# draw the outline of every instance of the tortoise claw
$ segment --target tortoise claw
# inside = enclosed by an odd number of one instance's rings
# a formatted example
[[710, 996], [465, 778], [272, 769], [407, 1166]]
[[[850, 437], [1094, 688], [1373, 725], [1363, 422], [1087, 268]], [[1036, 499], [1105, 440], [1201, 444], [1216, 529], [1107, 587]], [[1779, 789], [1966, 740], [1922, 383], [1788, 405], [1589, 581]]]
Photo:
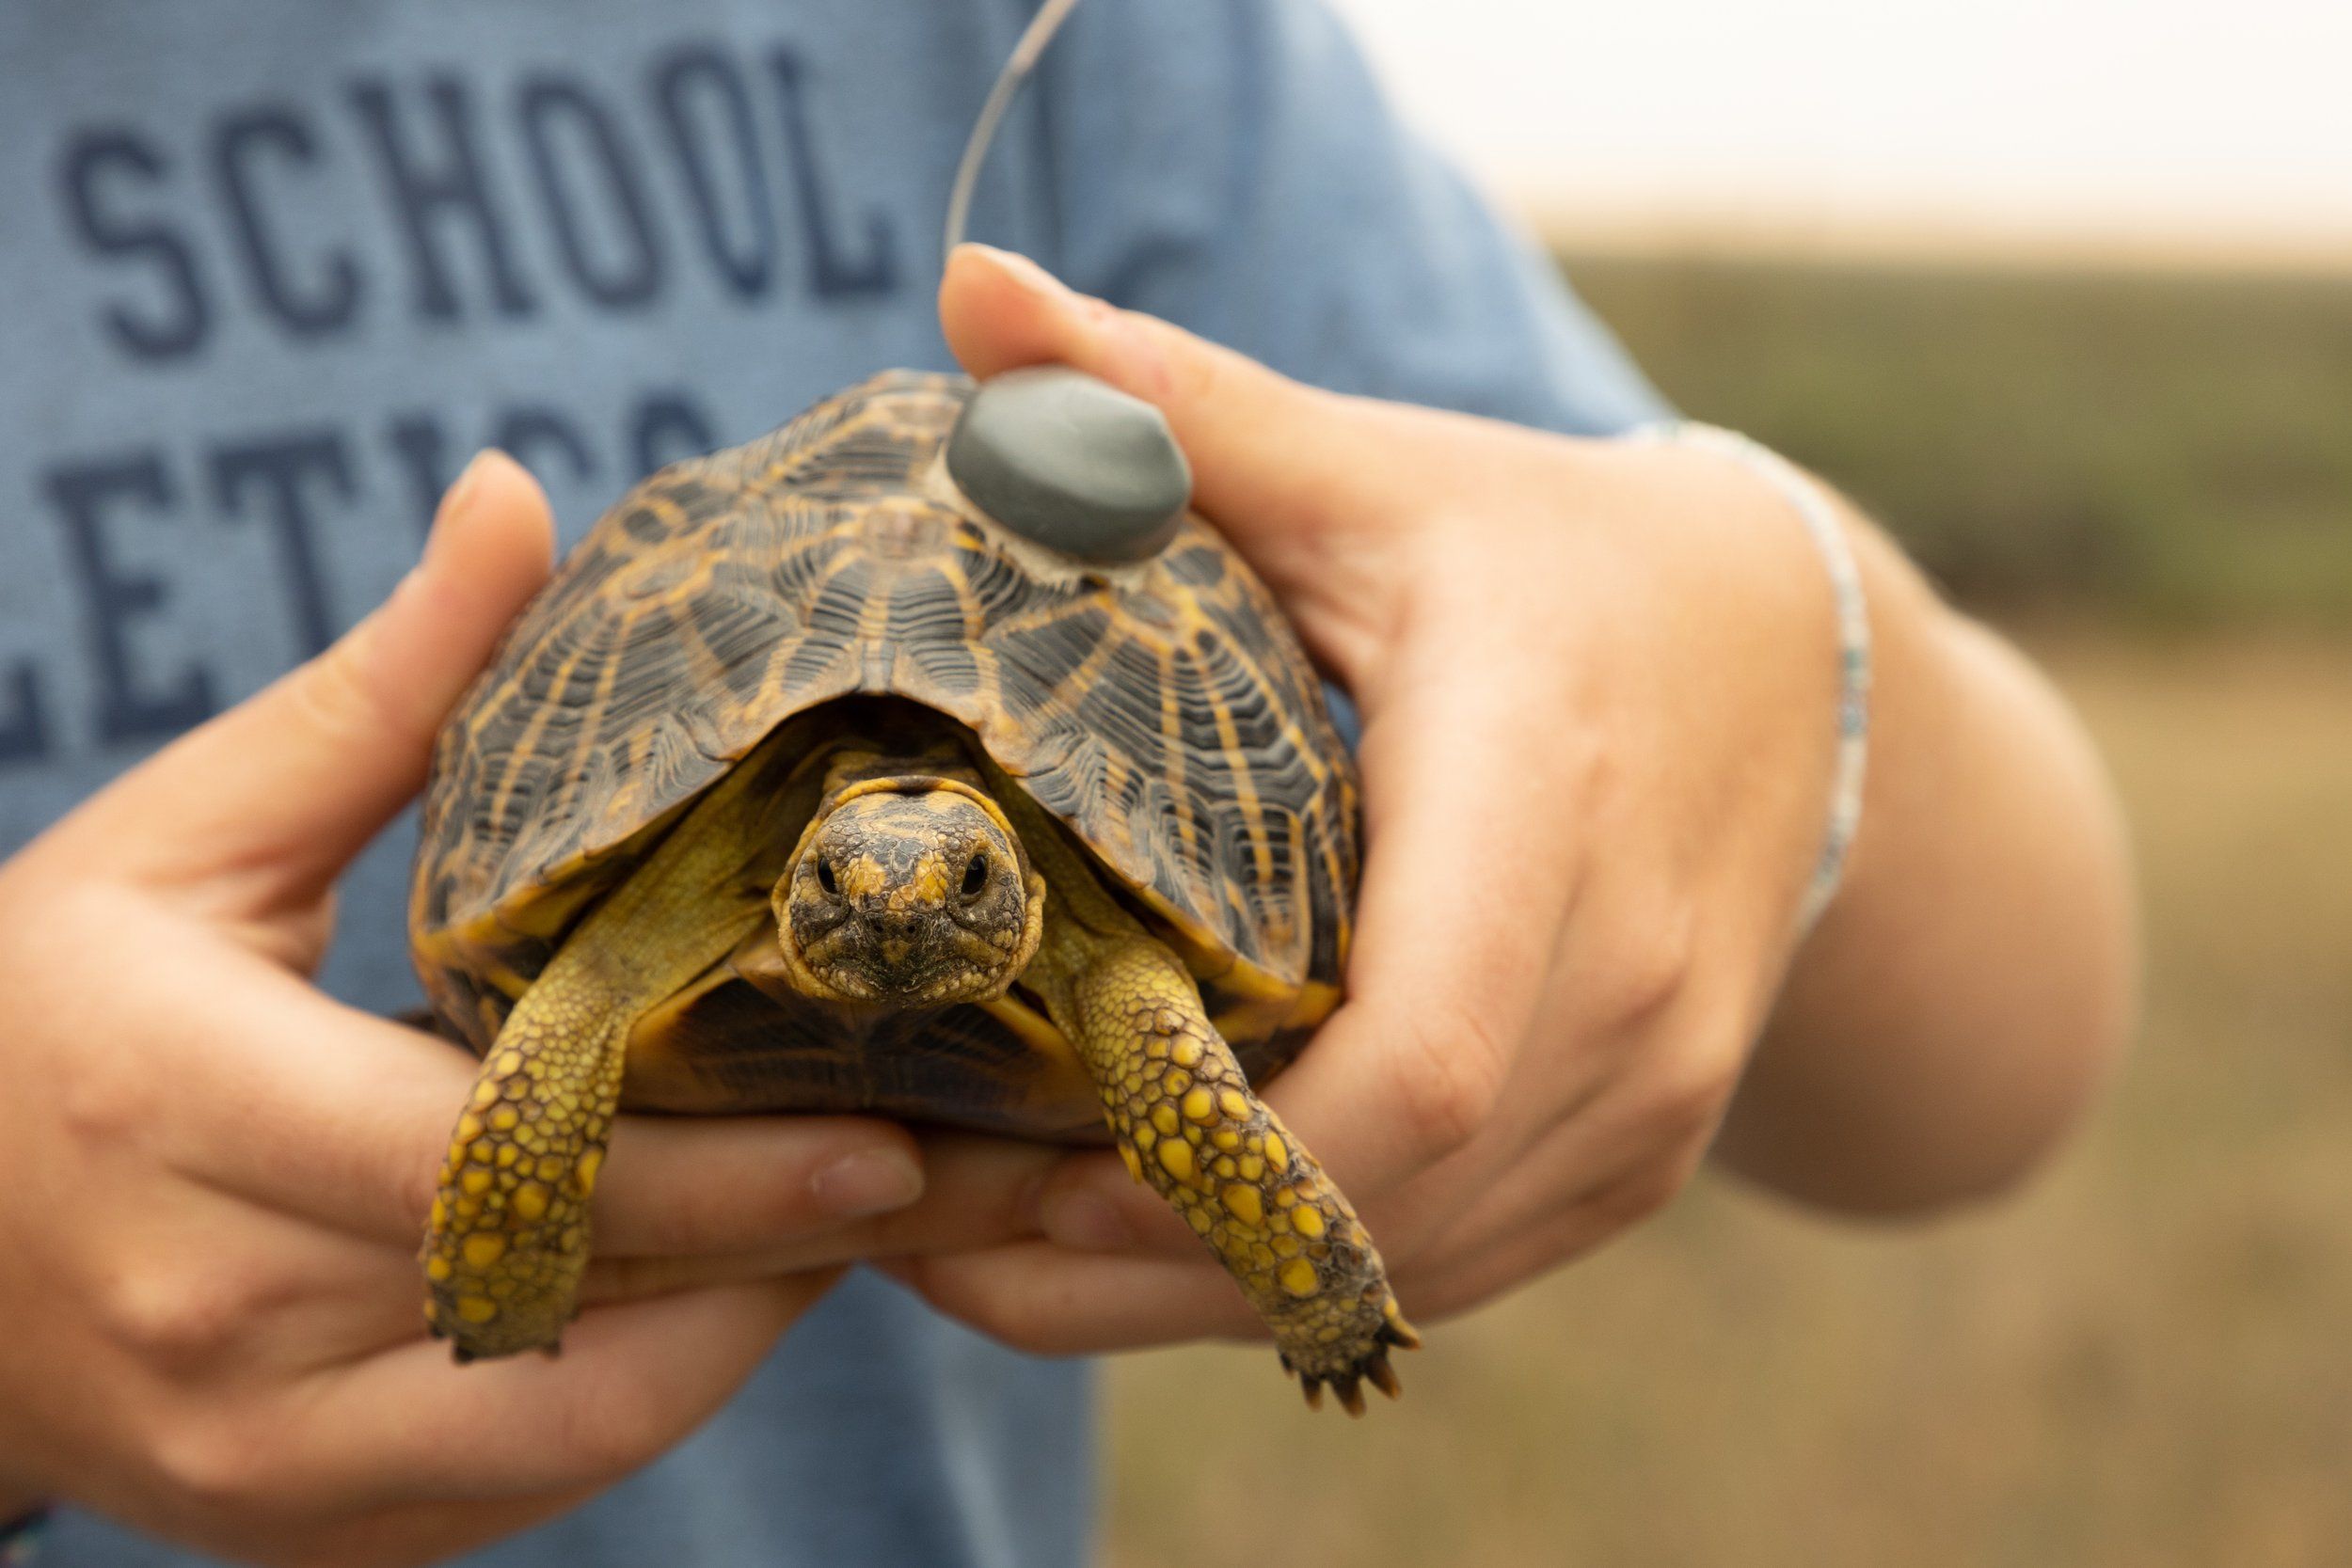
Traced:
[[1361, 1417], [1367, 1406], [1360, 1386], [1367, 1382], [1391, 1401], [1401, 1398], [1401, 1382], [1390, 1359], [1391, 1345], [1417, 1346], [1418, 1340], [1407, 1326], [1401, 1334], [1383, 1327], [1371, 1349], [1351, 1365], [1337, 1370], [1319, 1372], [1302, 1371], [1287, 1354], [1279, 1356], [1285, 1373], [1299, 1380], [1309, 1409], [1320, 1411], [1326, 1386], [1334, 1391], [1342, 1407], [1354, 1417]]

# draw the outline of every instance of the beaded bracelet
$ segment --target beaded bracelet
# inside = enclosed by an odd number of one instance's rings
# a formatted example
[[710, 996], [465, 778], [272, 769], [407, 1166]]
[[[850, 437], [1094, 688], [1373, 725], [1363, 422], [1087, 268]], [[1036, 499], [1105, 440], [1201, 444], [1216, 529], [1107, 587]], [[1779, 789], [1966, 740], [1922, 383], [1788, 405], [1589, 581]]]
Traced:
[[41, 1510], [12, 1522], [0, 1523], [0, 1568], [25, 1568], [34, 1561], [47, 1523], [47, 1513]]
[[1763, 445], [1735, 431], [1684, 420], [1637, 430], [1635, 438], [1673, 442], [1719, 454], [1743, 467], [1772, 486], [1798, 513], [1824, 564], [1834, 594], [1837, 628], [1840, 690], [1836, 722], [1837, 746], [1828, 819], [1820, 856], [1799, 909], [1798, 934], [1809, 932], [1837, 890], [1861, 817], [1867, 748], [1872, 665], [1872, 637], [1858, 562], [1824, 488], [1799, 467]]

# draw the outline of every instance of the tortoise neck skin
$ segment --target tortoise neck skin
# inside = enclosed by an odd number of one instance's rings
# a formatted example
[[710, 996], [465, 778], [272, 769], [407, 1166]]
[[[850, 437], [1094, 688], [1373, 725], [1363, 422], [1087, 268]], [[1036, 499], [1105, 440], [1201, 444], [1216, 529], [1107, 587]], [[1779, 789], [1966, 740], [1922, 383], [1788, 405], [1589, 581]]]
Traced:
[[990, 1001], [1005, 994], [1030, 961], [1041, 934], [1046, 892], [1018, 834], [959, 747], [944, 745], [903, 754], [845, 746], [829, 758], [824, 796], [772, 894], [787, 975], [796, 990], [814, 1000], [895, 1007]]

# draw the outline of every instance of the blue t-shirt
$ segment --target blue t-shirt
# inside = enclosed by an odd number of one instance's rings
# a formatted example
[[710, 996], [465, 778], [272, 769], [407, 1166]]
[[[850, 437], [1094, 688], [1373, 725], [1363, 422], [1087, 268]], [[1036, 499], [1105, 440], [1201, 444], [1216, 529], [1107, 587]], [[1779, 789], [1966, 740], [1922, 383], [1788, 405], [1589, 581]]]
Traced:
[[[947, 367], [932, 308], [942, 210], [962, 137], [1034, 0], [16, 0], [0, 10], [0, 843], [7, 851], [174, 733], [234, 703], [357, 620], [412, 562], [435, 498], [476, 447], [503, 445], [547, 482], [567, 544], [632, 480], [670, 458], [745, 439], [882, 366]], [[1091, 0], [1067, 27], [1001, 135], [975, 204], [974, 235], [1032, 254], [1080, 288], [1166, 316], [1309, 381], [1572, 431], [1609, 432], [1656, 416], [1655, 397], [1534, 254], [1389, 114], [1350, 41], [1314, 0]], [[855, 1275], [801, 1323], [738, 1399], [681, 1449], [566, 1518], [467, 1560], [502, 1565], [1069, 1563], [1089, 1554], [1092, 1433], [1085, 1367], [1019, 1356], [944, 1321], [877, 1276]], [[386, 1011], [416, 1000], [401, 925], [410, 829], [390, 832], [350, 874], [325, 985]], [[48, 1556], [74, 1568], [196, 1560], [69, 1511]]]

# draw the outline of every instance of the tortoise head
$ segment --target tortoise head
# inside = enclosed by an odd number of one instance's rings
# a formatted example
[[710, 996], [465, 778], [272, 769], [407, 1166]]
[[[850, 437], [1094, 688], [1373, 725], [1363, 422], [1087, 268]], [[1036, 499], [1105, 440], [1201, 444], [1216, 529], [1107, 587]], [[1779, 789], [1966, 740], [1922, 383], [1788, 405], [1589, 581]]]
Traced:
[[840, 792], [822, 805], [805, 832], [772, 897], [787, 971], [793, 987], [811, 999], [890, 1006], [931, 1006], [990, 1000], [1004, 994], [1034, 956], [1042, 929], [1045, 890], [1000, 807], [981, 792], [956, 780], [924, 776], [868, 780]]

